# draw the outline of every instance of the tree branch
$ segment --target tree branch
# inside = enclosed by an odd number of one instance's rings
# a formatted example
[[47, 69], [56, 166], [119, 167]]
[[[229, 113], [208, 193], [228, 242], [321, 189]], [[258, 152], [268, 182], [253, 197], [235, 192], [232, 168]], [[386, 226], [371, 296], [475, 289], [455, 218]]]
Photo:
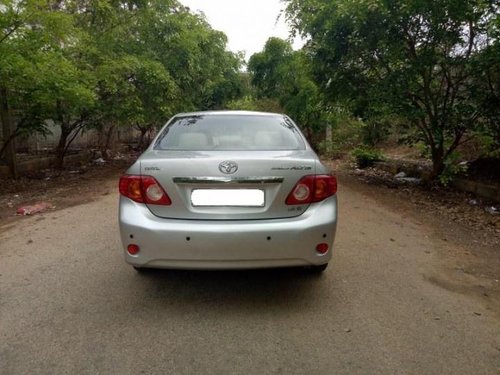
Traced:
[[3, 153], [12, 140], [16, 138], [20, 133], [19, 128], [16, 128], [14, 132], [10, 134], [10, 136], [4, 142], [1, 148], [0, 149], [0, 158], [3, 154]]
[[461, 139], [465, 132], [465, 129], [458, 129], [455, 133], [455, 137], [452, 143], [448, 148], [444, 155], [443, 160], [447, 159], [448, 157], [460, 144]]
[[474, 44], [475, 35], [473, 22], [471, 19], [469, 22], [469, 33], [468, 48], [466, 54], [466, 55], [467, 60], [470, 56], [471, 55]]
[[71, 126], [71, 128], [70, 132], [71, 136], [69, 137], [68, 138], [67, 142], [64, 148], [64, 153], [65, 155], [67, 151], [72, 142], [74, 141], [83, 128], [84, 128], [85, 124], [84, 116], [82, 116], [79, 120], [75, 121]]
[[15, 22], [11, 29], [0, 39], [0, 44], [3, 42], [12, 34], [20, 27], [22, 23], [18, 21], [16, 22]]

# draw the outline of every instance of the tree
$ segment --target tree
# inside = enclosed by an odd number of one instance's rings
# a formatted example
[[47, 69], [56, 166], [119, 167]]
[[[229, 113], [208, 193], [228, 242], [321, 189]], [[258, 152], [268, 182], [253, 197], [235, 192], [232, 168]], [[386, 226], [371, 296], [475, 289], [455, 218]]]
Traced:
[[498, 24], [499, 4], [493, 1], [481, 0], [458, 2], [450, 0], [415, 0], [400, 2], [389, 0], [288, 0], [287, 15], [296, 31], [309, 38], [308, 47], [313, 54], [316, 80], [329, 100], [349, 102], [356, 115], [364, 117], [376, 108], [381, 108], [404, 119], [413, 141], [422, 140], [429, 147], [433, 163], [433, 178], [443, 172], [447, 158], [491, 117], [487, 110], [478, 103], [476, 94], [482, 84], [477, 78], [473, 63], [485, 49], [498, 44]]
[[90, 36], [92, 47], [85, 50], [83, 55], [88, 65], [92, 66], [95, 74], [97, 102], [90, 116], [89, 127], [97, 129], [100, 135], [99, 144], [102, 154], [106, 157], [114, 131], [119, 127], [133, 127], [140, 131], [139, 148], [142, 148], [145, 135], [163, 123], [166, 117], [170, 116], [178, 101], [179, 91], [175, 81], [166, 68], [151, 52], [152, 46], [145, 42], [142, 24], [150, 14], [152, 3], [132, 2], [121, 4], [108, 3], [104, 10], [100, 7], [105, 3], [89, 3], [91, 11], [79, 11], [78, 16], [80, 27], [84, 28]]
[[[223, 33], [213, 30], [202, 15], [193, 14], [176, 0], [98, 0], [59, 0], [55, 1], [37, 0], [5, 0], [0, 7], [0, 102], [10, 104], [16, 115], [17, 128], [1, 147], [1, 151], [14, 138], [20, 134], [45, 133], [49, 130], [46, 125], [50, 120], [61, 129], [56, 151], [57, 167], [63, 167], [64, 156], [77, 136], [87, 129], [97, 129], [102, 136], [101, 147], [106, 151], [113, 131], [117, 126], [136, 127], [141, 133], [141, 144], [145, 135], [161, 125], [174, 113], [182, 111], [221, 108], [241, 94], [242, 84], [239, 73], [243, 56], [226, 51], [227, 38]], [[0, 105], [3, 120], [8, 105]]]
[[96, 101], [95, 89], [95, 78], [93, 72], [78, 67], [73, 60], [65, 56], [65, 50], [59, 53], [55, 52], [50, 54], [39, 54], [34, 65], [40, 76], [38, 87], [39, 91], [36, 99], [39, 106], [38, 117], [46, 119], [51, 119], [60, 129], [59, 141], [55, 150], [56, 160], [56, 168], [62, 169], [65, 156], [70, 146], [75, 139], [87, 125]]
[[284, 90], [285, 76], [288, 72], [289, 65], [292, 59], [293, 50], [290, 44], [286, 41], [275, 37], [271, 37], [267, 41], [262, 52], [256, 53], [249, 58], [248, 69], [251, 73], [251, 83], [256, 89], [257, 98], [279, 98], [282, 94]]
[[249, 61], [248, 68], [251, 75], [251, 82], [255, 88], [257, 99], [276, 99], [284, 111], [298, 122], [313, 146], [317, 146], [324, 137], [324, 130], [327, 122], [328, 112], [323, 96], [312, 76], [311, 59], [305, 50], [293, 51], [291, 44], [284, 40], [273, 37], [266, 42], [263, 51], [252, 55]]
[[314, 81], [312, 75], [312, 61], [304, 49], [299, 51], [295, 51], [287, 65], [286, 72], [283, 78], [283, 92], [279, 98], [287, 114], [294, 118], [301, 126], [313, 147], [318, 148], [320, 142], [324, 140], [327, 125], [332, 125], [332, 114], [330, 108], [320, 90], [318, 86]]
[[185, 111], [189, 110], [212, 109], [223, 108], [226, 102], [240, 96], [242, 88], [239, 73], [243, 60], [241, 55], [235, 54], [226, 50], [227, 38], [222, 32], [213, 30], [206, 20], [203, 15], [192, 14], [184, 7], [178, 6], [168, 11], [162, 7], [162, 1], [158, 0], [149, 10], [140, 21], [138, 31], [142, 36], [141, 41], [148, 49], [148, 55], [163, 64], [175, 81], [180, 91], [179, 101], [176, 109]]
[[[475, 94], [475, 98], [478, 106], [481, 112], [486, 114], [486, 121], [479, 124], [480, 125], [479, 132], [483, 140], [488, 146], [489, 153], [494, 156], [500, 157], [500, 43], [497, 43], [487, 47], [476, 56], [473, 62], [473, 69], [474, 78], [477, 83]], [[498, 21], [500, 24], [500, 17]], [[497, 30], [500, 30], [500, 26]]]
[[[53, 51], [52, 47], [60, 45], [66, 41], [65, 36], [71, 37], [73, 30], [70, 19], [62, 14], [53, 12], [43, 0], [21, 1], [5, 0], [0, 7], [0, 55], [1, 59], [0, 70], [1, 115], [3, 124], [3, 143], [0, 147], [0, 156], [6, 149], [10, 149], [11, 159], [15, 153], [14, 141], [18, 136], [36, 133], [47, 134], [47, 128], [40, 115], [38, 98], [43, 97], [44, 90], [39, 85], [41, 72], [35, 68], [35, 63], [40, 55], [49, 59]], [[14, 113], [17, 126], [13, 127], [10, 123], [13, 117], [11, 112]], [[15, 176], [15, 165], [11, 165], [11, 167]], [[55, 65], [50, 68], [57, 71], [58, 67]]]

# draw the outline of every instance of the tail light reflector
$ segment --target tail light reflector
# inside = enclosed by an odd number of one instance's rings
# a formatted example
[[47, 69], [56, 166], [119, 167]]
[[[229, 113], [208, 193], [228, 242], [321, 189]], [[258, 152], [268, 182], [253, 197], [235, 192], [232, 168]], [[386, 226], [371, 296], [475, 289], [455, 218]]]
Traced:
[[127, 247], [127, 252], [128, 250], [129, 254], [134, 255], [138, 254], [140, 250], [139, 246], [135, 244], [129, 244]]
[[307, 204], [321, 201], [336, 194], [337, 190], [337, 181], [335, 177], [331, 175], [308, 175], [299, 180], [286, 199], [286, 205], [292, 205]]
[[323, 255], [327, 253], [329, 249], [329, 247], [327, 243], [321, 243], [317, 245], [316, 248], [317, 253]]
[[119, 187], [120, 194], [136, 202], [141, 203], [160, 205], [171, 205], [171, 200], [165, 191], [154, 177], [150, 176], [125, 175], [120, 178]]

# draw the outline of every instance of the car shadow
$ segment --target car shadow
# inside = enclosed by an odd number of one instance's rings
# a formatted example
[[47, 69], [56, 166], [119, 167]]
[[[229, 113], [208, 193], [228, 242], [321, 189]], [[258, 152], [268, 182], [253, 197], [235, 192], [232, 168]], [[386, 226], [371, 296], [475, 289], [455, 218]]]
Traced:
[[[312, 274], [309, 270], [302, 268], [284, 268], [276, 269], [225, 271], [200, 271], [152, 269], [145, 272], [137, 273], [134, 278], [136, 290], [143, 298], [143, 303], [157, 303], [169, 305], [180, 303], [190, 305], [202, 305], [207, 306], [224, 304], [224, 309], [239, 308], [243, 307], [248, 311], [272, 307], [276, 308], [285, 307], [289, 310], [296, 308], [301, 311], [308, 307], [317, 308], [317, 304], [328, 295], [327, 281], [331, 276], [327, 271], [322, 274]], [[312, 306], [313, 300], [316, 305]]]

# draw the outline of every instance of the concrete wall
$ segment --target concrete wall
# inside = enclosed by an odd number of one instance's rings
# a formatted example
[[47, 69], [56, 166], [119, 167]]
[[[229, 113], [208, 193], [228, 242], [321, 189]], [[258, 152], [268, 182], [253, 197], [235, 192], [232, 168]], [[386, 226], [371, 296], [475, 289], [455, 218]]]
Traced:
[[[50, 168], [54, 165], [55, 161], [55, 157], [43, 157], [22, 162], [18, 164], [19, 175], [26, 175], [32, 172], [36, 172], [41, 170]], [[69, 155], [65, 157], [65, 166], [84, 164], [88, 163], [93, 157], [93, 153], [89, 151], [85, 151], [73, 155]], [[8, 167], [0, 165], [0, 178], [8, 178], [12, 176]]]
[[[24, 139], [17, 139], [16, 142], [17, 150], [24, 152], [35, 152], [47, 150], [53, 150], [57, 145], [61, 132], [60, 127], [56, 125], [51, 121], [47, 121], [47, 126], [50, 132], [45, 136], [36, 134]], [[99, 146], [99, 135], [98, 131], [94, 129], [90, 129], [80, 133], [71, 144], [71, 149], [78, 149], [95, 148]], [[131, 142], [138, 139], [139, 135], [138, 131], [130, 127], [116, 127], [114, 134], [114, 142]]]
[[473, 181], [460, 179], [457, 179], [452, 182], [452, 184], [455, 188], [459, 190], [472, 193], [480, 197], [498, 202], [500, 202], [500, 185], [487, 184]]

